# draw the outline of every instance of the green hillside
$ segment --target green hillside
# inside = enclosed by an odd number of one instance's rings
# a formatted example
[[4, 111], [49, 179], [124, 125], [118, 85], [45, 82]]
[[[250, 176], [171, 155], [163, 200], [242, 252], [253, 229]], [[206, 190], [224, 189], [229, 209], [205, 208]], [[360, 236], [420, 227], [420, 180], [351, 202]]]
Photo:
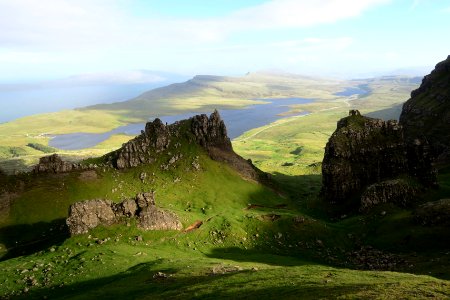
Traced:
[[[269, 187], [244, 179], [226, 164], [211, 160], [202, 147], [181, 139], [173, 142], [172, 147], [162, 152], [153, 163], [123, 170], [102, 165], [103, 159], [87, 160], [85, 164], [99, 164], [99, 168], [56, 174], [24, 174], [13, 177], [2, 176], [3, 200], [8, 196], [12, 199], [9, 207], [3, 206], [0, 232], [2, 255], [0, 280], [1, 296], [8, 298], [71, 298], [75, 299], [144, 298], [271, 298], [275, 297], [316, 299], [321, 298], [415, 298], [432, 297], [444, 299], [450, 296], [448, 265], [449, 257], [443, 253], [449, 241], [443, 227], [428, 228], [413, 224], [413, 217], [409, 211], [388, 205], [381, 207], [369, 214], [337, 218], [319, 197], [320, 179], [317, 175], [292, 176], [283, 174], [285, 180], [278, 180]], [[156, 206], [177, 213], [185, 229], [202, 221], [201, 227], [186, 231], [144, 231], [138, 228], [133, 220], [110, 227], [99, 227], [83, 235], [69, 237], [64, 222], [70, 204], [80, 200], [104, 198], [118, 201], [149, 190], [156, 191]], [[441, 173], [441, 189], [427, 198], [436, 198], [450, 191], [448, 173]], [[160, 166], [168, 161], [175, 150], [184, 155], [173, 167], [164, 172]], [[192, 170], [192, 161], [198, 161], [199, 170]], [[144, 182], [141, 178], [143, 172], [149, 175]], [[291, 185], [292, 181], [297, 184], [296, 190]]]

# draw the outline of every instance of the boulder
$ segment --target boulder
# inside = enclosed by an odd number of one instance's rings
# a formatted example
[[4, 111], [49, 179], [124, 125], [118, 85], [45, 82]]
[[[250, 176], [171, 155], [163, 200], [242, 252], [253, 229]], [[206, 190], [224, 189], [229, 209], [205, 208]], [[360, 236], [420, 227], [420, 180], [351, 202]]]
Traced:
[[131, 217], [135, 216], [138, 210], [138, 206], [135, 200], [133, 199], [127, 199], [122, 202], [116, 205], [116, 215], [120, 217], [123, 216], [127, 217]]
[[79, 202], [72, 204], [69, 209], [69, 217], [65, 220], [71, 235], [86, 234], [89, 230], [101, 225], [108, 226], [125, 220], [123, 219], [137, 218], [139, 227], [146, 230], [181, 230], [182, 226], [176, 214], [160, 209], [155, 206], [154, 191], [147, 193], [138, 193], [134, 199], [126, 199], [119, 203], [114, 203], [108, 200], [98, 199]]
[[144, 208], [150, 206], [154, 206], [155, 204], [154, 191], [149, 192], [151, 193], [140, 193], [136, 195], [135, 202], [136, 203], [138, 208], [142, 210]]
[[370, 208], [379, 204], [386, 203], [392, 203], [404, 207], [408, 206], [414, 199], [418, 192], [418, 190], [410, 185], [406, 180], [400, 179], [396, 179], [394, 180], [389, 180], [374, 184], [368, 186], [361, 196], [361, 200], [360, 211], [366, 211], [370, 209]]
[[417, 223], [430, 226], [435, 225], [441, 225], [450, 226], [450, 199], [441, 199], [441, 200], [429, 202], [419, 206], [416, 210], [414, 216]]
[[96, 200], [91, 200], [79, 202], [72, 204], [69, 209], [69, 216], [66, 221], [71, 235], [83, 234], [88, 232], [91, 229], [96, 227], [100, 225], [104, 225], [106, 226], [111, 225], [117, 221], [112, 202], [108, 200], [98, 199], [94, 199]]
[[138, 226], [143, 229], [148, 230], [182, 230], [182, 225], [178, 218], [174, 213], [156, 208], [157, 207], [152, 205], [147, 207], [146, 207], [139, 213], [138, 220]]

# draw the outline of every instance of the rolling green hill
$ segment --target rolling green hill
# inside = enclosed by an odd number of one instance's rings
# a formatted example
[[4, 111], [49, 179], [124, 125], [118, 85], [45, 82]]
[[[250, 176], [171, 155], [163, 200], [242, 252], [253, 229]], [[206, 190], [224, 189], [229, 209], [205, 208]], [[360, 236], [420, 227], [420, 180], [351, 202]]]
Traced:
[[[23, 174], [12, 177], [2, 176], [2, 202], [9, 198], [9, 205], [3, 206], [0, 233], [2, 255], [0, 281], [1, 296], [8, 298], [42, 299], [179, 298], [299, 298], [307, 299], [328, 298], [379, 299], [435, 297], [442, 300], [450, 296], [448, 264], [446, 229], [441, 227], [428, 228], [413, 224], [413, 217], [410, 211], [389, 205], [382, 206], [368, 214], [335, 218], [331, 209], [319, 198], [320, 176], [275, 174], [276, 181], [267, 186], [241, 177], [240, 173], [226, 163], [212, 160], [208, 151], [192, 141], [192, 135], [177, 134], [175, 130], [169, 147], [155, 155], [152, 163], [119, 170], [106, 164], [109, 156], [85, 161], [85, 165], [98, 164], [98, 168], [53, 174]], [[116, 202], [150, 190], [156, 191], [157, 206], [177, 213], [186, 231], [144, 231], [137, 227], [134, 220], [109, 227], [98, 227], [83, 235], [69, 237], [64, 222], [70, 204], [80, 200], [105, 198]], [[441, 190], [432, 192], [429, 198], [436, 198], [450, 190], [448, 173], [440, 174]], [[183, 156], [165, 171], [162, 167], [176, 152]], [[192, 161], [198, 162], [198, 169], [193, 167]], [[149, 175], [142, 181], [141, 173]]]

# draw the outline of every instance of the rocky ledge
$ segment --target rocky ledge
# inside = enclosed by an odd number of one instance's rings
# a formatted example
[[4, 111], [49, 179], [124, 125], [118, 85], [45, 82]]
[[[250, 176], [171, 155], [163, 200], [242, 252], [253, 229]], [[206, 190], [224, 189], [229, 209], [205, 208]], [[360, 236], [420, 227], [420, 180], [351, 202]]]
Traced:
[[[426, 186], [436, 185], [436, 173], [431, 164], [432, 160], [427, 142], [416, 140], [410, 144], [405, 140], [402, 127], [394, 120], [386, 121], [370, 118], [360, 115], [359, 111], [351, 110], [348, 117], [342, 119], [338, 122], [336, 130], [330, 138], [326, 146], [324, 159], [322, 165], [322, 176], [323, 184], [322, 193], [326, 200], [333, 203], [347, 203], [352, 201], [357, 201], [360, 208], [365, 209], [377, 203], [382, 203], [391, 201], [404, 203], [408, 198], [407, 194], [411, 193], [412, 189], [408, 188], [398, 188], [399, 184], [404, 187], [405, 183], [398, 181], [388, 181], [403, 176], [410, 177]], [[363, 199], [359, 198], [363, 193]]]
[[69, 209], [69, 215], [66, 221], [71, 235], [83, 234], [98, 226], [109, 226], [113, 224], [123, 222], [135, 217], [139, 228], [146, 230], [181, 230], [182, 226], [176, 214], [156, 207], [155, 203], [154, 192], [137, 194], [135, 198], [131, 199], [126, 199], [119, 203], [113, 203], [112, 201], [104, 199], [97, 199], [78, 202], [71, 205]]
[[152, 122], [148, 122], [140, 135], [126, 143], [119, 149], [107, 155], [108, 161], [115, 167], [119, 169], [131, 168], [143, 164], [153, 164], [161, 153], [179, 153], [173, 155], [166, 165], [160, 166], [163, 170], [167, 168], [183, 156], [180, 149], [190, 144], [195, 143], [204, 148], [212, 159], [219, 161], [225, 162], [235, 169], [245, 178], [255, 180], [259, 180], [264, 174], [249, 162], [238, 155], [233, 151], [231, 143], [227, 133], [226, 127], [217, 110], [215, 110], [209, 117], [204, 114], [195, 116], [189, 119], [176, 122], [170, 125], [164, 124], [160, 119], [156, 119]]

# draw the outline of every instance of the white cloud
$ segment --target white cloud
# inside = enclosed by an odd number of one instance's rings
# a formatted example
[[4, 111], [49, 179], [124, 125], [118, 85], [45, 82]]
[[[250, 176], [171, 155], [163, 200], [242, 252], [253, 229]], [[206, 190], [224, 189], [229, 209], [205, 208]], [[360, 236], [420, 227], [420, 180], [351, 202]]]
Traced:
[[314, 1], [302, 0], [272, 0], [261, 5], [241, 10], [230, 16], [225, 20], [232, 26], [241, 26], [244, 28], [256, 28], [258, 29], [292, 27], [306, 27], [321, 24], [332, 23], [340, 20], [358, 16], [366, 10], [374, 6], [390, 2], [390, 0], [318, 0]]
[[136, 46], [157, 47], [171, 46], [175, 44], [194, 44], [200, 42], [216, 42], [225, 39], [227, 35], [239, 31], [275, 28], [304, 27], [333, 22], [360, 15], [364, 11], [376, 5], [389, 2], [389, 0], [326, 0], [309, 1], [303, 0], [274, 0], [255, 6], [237, 11], [225, 17], [204, 19], [140, 18], [128, 14], [119, 1], [93, 0], [80, 0], [76, 1], [64, 0], [0, 0], [0, 47], [9, 48], [32, 47], [38, 49], [70, 49], [74, 47], [82, 49], [117, 47], [124, 49]]
[[[279, 30], [289, 28], [306, 29], [316, 25], [333, 23], [342, 20], [359, 16], [371, 8], [391, 2], [388, 0], [269, 0], [262, 4], [236, 11], [224, 16], [212, 18], [184, 18], [142, 14], [138, 16], [132, 15], [127, 6], [128, 0], [0, 0], [0, 65], [5, 73], [13, 71], [39, 75], [44, 72], [60, 74], [106, 71], [117, 69], [138, 69], [142, 67], [156, 69], [171, 69], [180, 72], [190, 72], [200, 66], [216, 66], [222, 63], [219, 52], [228, 57], [232, 55], [242, 58], [238, 64], [249, 61], [255, 62], [250, 67], [258, 68], [257, 58], [260, 64], [269, 60], [265, 55], [276, 57], [279, 52], [285, 56], [279, 59], [298, 61], [306, 57], [317, 58], [319, 53], [326, 54], [330, 51], [339, 51], [349, 46], [353, 41], [349, 38], [310, 38], [302, 39], [307, 30], [299, 31], [299, 39], [290, 41], [274, 42], [277, 38], [275, 33], [267, 37], [267, 45], [258, 45], [250, 40], [248, 45], [232, 45], [230, 41], [243, 32], [263, 31], [269, 29]], [[209, 49], [217, 49], [215, 53], [199, 56], [198, 54]], [[223, 58], [224, 69], [228, 68], [231, 58]], [[41, 63], [41, 68], [27, 68], [26, 63], [37, 65]], [[268, 48], [262, 51], [258, 47]], [[253, 53], [239, 53], [252, 51]]]

